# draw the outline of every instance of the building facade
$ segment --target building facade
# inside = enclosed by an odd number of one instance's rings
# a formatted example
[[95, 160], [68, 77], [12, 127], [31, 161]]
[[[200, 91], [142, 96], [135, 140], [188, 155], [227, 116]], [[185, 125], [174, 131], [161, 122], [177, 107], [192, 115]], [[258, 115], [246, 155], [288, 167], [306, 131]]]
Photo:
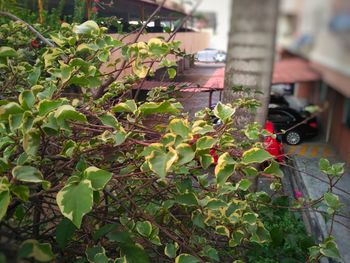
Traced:
[[303, 58], [309, 62], [311, 68], [320, 74], [320, 81], [306, 82], [302, 82], [296, 83], [294, 95], [306, 104], [311, 103], [320, 105], [324, 108], [324, 112], [320, 115], [320, 121], [325, 140], [335, 147], [338, 152], [344, 160], [350, 163], [350, 1], [344, 0], [286, 0], [282, 2], [278, 44], [281, 51], [281, 59], [286, 59], [286, 57], [295, 56]]

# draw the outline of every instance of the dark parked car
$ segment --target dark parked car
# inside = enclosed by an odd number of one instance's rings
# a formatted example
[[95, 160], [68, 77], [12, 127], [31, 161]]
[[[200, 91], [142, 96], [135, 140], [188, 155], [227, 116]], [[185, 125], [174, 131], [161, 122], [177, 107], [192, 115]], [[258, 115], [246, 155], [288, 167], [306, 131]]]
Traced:
[[315, 136], [318, 132], [317, 121], [315, 117], [310, 119], [307, 118], [309, 117], [306, 113], [302, 114], [295, 110], [288, 107], [278, 107], [276, 108], [270, 108], [268, 114], [268, 119], [274, 124], [276, 132], [286, 131], [286, 133], [282, 135], [282, 139], [291, 145], [296, 145], [300, 143], [303, 139]]
[[289, 103], [288, 102], [283, 95], [278, 94], [274, 93], [271, 93], [270, 97], [269, 106], [270, 108], [281, 107], [289, 107]]

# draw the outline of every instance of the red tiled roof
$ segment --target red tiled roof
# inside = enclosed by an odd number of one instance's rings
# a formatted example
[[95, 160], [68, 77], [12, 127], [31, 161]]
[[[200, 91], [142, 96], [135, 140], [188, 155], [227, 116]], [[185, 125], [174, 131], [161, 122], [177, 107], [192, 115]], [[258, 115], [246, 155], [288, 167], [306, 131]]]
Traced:
[[223, 67], [214, 71], [214, 72], [212, 75], [203, 86], [207, 88], [216, 90], [221, 89], [223, 89], [224, 85], [225, 68]]
[[315, 71], [311, 67], [308, 61], [298, 58], [291, 58], [275, 62], [273, 74], [272, 84], [285, 84], [301, 82], [307, 82], [320, 80], [321, 76]]

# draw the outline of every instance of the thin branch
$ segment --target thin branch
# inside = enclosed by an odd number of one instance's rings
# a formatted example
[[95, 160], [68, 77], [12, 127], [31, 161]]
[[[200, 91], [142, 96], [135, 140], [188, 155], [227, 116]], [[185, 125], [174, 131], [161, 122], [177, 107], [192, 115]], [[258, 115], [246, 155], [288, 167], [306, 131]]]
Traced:
[[23, 20], [12, 14], [7, 12], [0, 11], [0, 16], [4, 16], [10, 18], [11, 20], [18, 21], [22, 23], [27, 26], [28, 29], [32, 32], [42, 41], [48, 46], [51, 47], [55, 47], [55, 44], [51, 42], [46, 38], [38, 31], [32, 26]]

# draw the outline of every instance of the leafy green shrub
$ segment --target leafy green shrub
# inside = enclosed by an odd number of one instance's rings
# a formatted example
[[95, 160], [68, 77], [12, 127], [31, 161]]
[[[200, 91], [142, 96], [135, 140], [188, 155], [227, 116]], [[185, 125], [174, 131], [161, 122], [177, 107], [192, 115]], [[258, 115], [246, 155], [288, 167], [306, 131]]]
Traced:
[[[257, 139], [264, 135], [255, 124], [241, 132], [246, 138], [242, 141], [234, 141], [232, 122], [237, 107], [257, 105], [255, 100], [241, 100], [229, 105], [218, 104], [213, 111], [205, 110], [191, 122], [182, 111], [182, 106], [163, 87], [152, 93], [145, 102], [137, 102], [130, 97], [130, 88], [153, 71], [147, 62], [156, 60], [160, 66], [169, 67], [169, 76], [174, 78], [173, 61], [166, 59], [169, 54], [180, 55], [179, 43], [155, 38], [148, 41], [126, 44], [105, 34], [105, 30], [91, 20], [79, 25], [63, 24], [58, 32], [50, 32], [50, 37], [56, 46], [35, 50], [27, 45], [31, 39], [27, 32], [17, 23], [2, 24], [3, 44], [0, 49], [0, 82], [4, 97], [0, 102], [0, 215], [1, 249], [8, 258], [30, 258], [37, 261], [98, 262], [241, 262], [247, 260], [251, 249], [271, 242], [272, 230], [264, 224], [273, 225], [276, 217], [273, 200], [266, 192], [253, 192], [252, 185], [256, 176], [269, 175], [274, 185], [278, 184], [283, 174], [278, 164]], [[336, 244], [331, 240], [317, 248], [313, 246], [312, 259], [323, 255], [337, 257]], [[339, 206], [329, 192], [326, 199], [329, 207], [335, 212]], [[121, 50], [118, 61], [109, 61], [111, 52]], [[213, 127], [210, 114], [220, 119], [222, 124], [218, 127]], [[106, 63], [114, 69], [108, 74], [100, 71], [101, 66]], [[12, 28], [18, 28], [18, 37], [12, 39], [9, 33]], [[258, 165], [267, 161], [270, 165], [263, 171], [257, 170]], [[155, 119], [162, 119], [163, 123], [153, 126], [148, 124]], [[272, 212], [272, 221], [266, 220], [266, 211]]]
[[[286, 208], [276, 208], [273, 212], [269, 211], [266, 211], [261, 214], [266, 228], [271, 233], [271, 242], [263, 245], [256, 244], [248, 251], [247, 255], [249, 262], [264, 263], [281, 262], [285, 263], [302, 262], [306, 262], [308, 258], [307, 249], [315, 244], [313, 238], [308, 235], [301, 217], [301, 214], [293, 212]], [[287, 197], [281, 197], [274, 200], [274, 205], [278, 204], [287, 207], [290, 205]]]

